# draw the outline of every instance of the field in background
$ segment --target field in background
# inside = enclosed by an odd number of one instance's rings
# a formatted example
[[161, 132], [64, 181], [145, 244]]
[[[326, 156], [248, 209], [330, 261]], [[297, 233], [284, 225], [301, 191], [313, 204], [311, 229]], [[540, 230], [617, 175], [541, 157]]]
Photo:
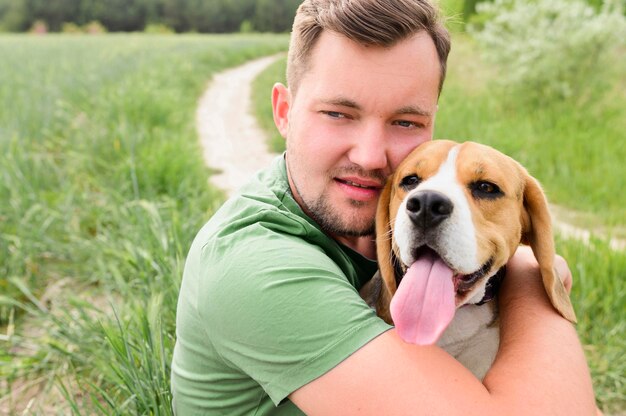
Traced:
[[[526, 107], [516, 97], [494, 95], [489, 86], [489, 78], [494, 73], [480, 61], [476, 47], [468, 37], [455, 33], [446, 83], [440, 102], [434, 137], [441, 139], [472, 140], [492, 145], [520, 161], [542, 182], [550, 200], [562, 207], [567, 214], [566, 220], [599, 232], [589, 245], [557, 237], [557, 251], [568, 260], [574, 275], [573, 301], [579, 320], [577, 329], [584, 344], [591, 368], [598, 401], [608, 414], [626, 412], [626, 362], [622, 357], [626, 347], [626, 252], [610, 250], [606, 237], [610, 235], [622, 238], [626, 237], [626, 193], [620, 192], [626, 173], [626, 106], [625, 85], [626, 62], [616, 60], [612, 93], [595, 107], [581, 109], [570, 103], [538, 108]], [[284, 150], [284, 141], [277, 133], [272, 121], [269, 92], [276, 79], [284, 83], [285, 60], [281, 60], [260, 75], [255, 86], [256, 114], [271, 138], [269, 146], [275, 151]]]
[[[605, 235], [626, 238], [626, 193], [620, 192], [626, 173], [626, 105], [626, 60], [616, 57], [611, 90], [602, 100], [590, 107], [580, 107], [576, 103], [564, 102], [557, 105], [531, 107], [520, 103], [519, 96], [492, 94], [488, 78], [495, 75], [491, 69], [481, 62], [476, 45], [467, 37], [458, 33], [454, 37], [447, 79], [439, 104], [435, 135], [435, 139], [470, 140], [491, 145], [520, 161], [544, 186], [550, 200], [567, 210], [568, 217], [578, 225], [600, 231]], [[284, 149], [284, 141], [274, 128], [268, 91], [277, 79], [285, 84], [285, 60], [276, 63], [261, 74], [256, 83], [255, 108], [261, 123], [271, 137], [269, 148], [278, 153]]]
[[286, 35], [214, 36], [198, 35], [172, 36], [114, 35], [88, 37], [51, 35], [43, 37], [10, 35], [0, 36], [0, 183], [0, 414], [21, 413], [32, 396], [30, 412], [38, 414], [170, 414], [169, 367], [174, 338], [175, 307], [184, 259], [193, 236], [224, 198], [207, 184], [208, 170], [204, 167], [195, 129], [195, 111], [198, 99], [212, 73], [256, 57], [287, 49]]
[[574, 276], [572, 298], [579, 320], [577, 328], [589, 360], [598, 402], [607, 414], [623, 414], [626, 410], [626, 362], [623, 358], [626, 345], [626, 251], [612, 251], [607, 243], [607, 237], [626, 238], [626, 194], [620, 191], [626, 174], [626, 93], [626, 63], [621, 50], [615, 57], [613, 67], [606, 69], [610, 76], [606, 80], [610, 85], [605, 95], [590, 103], [582, 104], [573, 100], [529, 105], [524, 98], [492, 87], [491, 78], [497, 76], [494, 70], [481, 61], [477, 45], [463, 34], [453, 36], [453, 49], [449, 63], [449, 74], [440, 103], [440, 110], [437, 117], [436, 137], [479, 141], [494, 146], [520, 161], [543, 185], [549, 200], [558, 206], [559, 219], [595, 231], [597, 237], [589, 245], [557, 236], [557, 251], [567, 259]]
[[[51, 36], [0, 36], [0, 174], [0, 409], [21, 410], [27, 401], [11, 399], [10, 391], [51, 399], [32, 405], [43, 414], [73, 411], [77, 414], [169, 414], [169, 364], [174, 337], [175, 304], [184, 258], [195, 232], [221, 202], [224, 196], [209, 187], [196, 137], [194, 114], [198, 98], [212, 72], [287, 48], [287, 36], [167, 36], [111, 35], [95, 37]], [[626, 99], [622, 96], [608, 97], [604, 106], [574, 112], [567, 108], [519, 108], [514, 97], [489, 96], [488, 71], [477, 59], [471, 41], [455, 39], [450, 71], [437, 123], [437, 137], [473, 139], [490, 143], [524, 162], [545, 185], [551, 200], [582, 215], [590, 226], [610, 230], [624, 224], [624, 195], [617, 180], [624, 177], [623, 151]], [[626, 411], [626, 364], [623, 359], [626, 307], [626, 253], [610, 251], [605, 241], [592, 241], [590, 246], [558, 239], [559, 252], [567, 258], [575, 276], [573, 297], [580, 321], [578, 328], [591, 364], [599, 402], [608, 413]], [[271, 83], [283, 78], [284, 62], [272, 66], [255, 87], [263, 122], [276, 138], [268, 105]], [[615, 91], [624, 91], [621, 79], [617, 78]], [[39, 394], [43, 388], [57, 393]]]

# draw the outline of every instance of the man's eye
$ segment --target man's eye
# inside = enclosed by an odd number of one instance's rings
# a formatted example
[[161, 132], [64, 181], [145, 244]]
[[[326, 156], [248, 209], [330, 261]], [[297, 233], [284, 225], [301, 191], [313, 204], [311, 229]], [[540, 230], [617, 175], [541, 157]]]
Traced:
[[401, 180], [400, 185], [403, 189], [408, 190], [415, 188], [421, 181], [421, 179], [416, 175], [410, 175], [406, 176]]
[[419, 123], [411, 121], [405, 120], [398, 120], [394, 122], [394, 124], [404, 128], [419, 128], [423, 127], [423, 125]]
[[346, 118], [346, 115], [340, 112], [334, 111], [323, 111], [322, 113], [332, 118], [340, 119], [342, 118]]
[[504, 195], [500, 188], [496, 184], [486, 181], [478, 181], [471, 184], [470, 187], [472, 194], [475, 198], [481, 198], [490, 199], [497, 198]]

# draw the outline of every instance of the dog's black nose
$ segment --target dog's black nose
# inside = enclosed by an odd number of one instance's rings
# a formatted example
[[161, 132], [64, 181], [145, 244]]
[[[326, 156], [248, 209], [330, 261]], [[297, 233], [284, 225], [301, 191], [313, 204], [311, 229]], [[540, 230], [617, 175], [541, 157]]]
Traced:
[[409, 217], [414, 224], [423, 229], [433, 228], [450, 216], [453, 210], [453, 203], [448, 197], [441, 193], [436, 191], [420, 191], [407, 200], [406, 207]]

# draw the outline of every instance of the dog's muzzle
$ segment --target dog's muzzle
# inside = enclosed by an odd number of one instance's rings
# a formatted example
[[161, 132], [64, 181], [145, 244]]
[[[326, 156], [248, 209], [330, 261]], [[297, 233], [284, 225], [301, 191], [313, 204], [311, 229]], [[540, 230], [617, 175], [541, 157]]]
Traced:
[[421, 231], [425, 231], [433, 228], [440, 224], [452, 214], [454, 206], [451, 200], [445, 195], [437, 191], [427, 190], [417, 192], [407, 200], [406, 207], [408, 216], [414, 225]]

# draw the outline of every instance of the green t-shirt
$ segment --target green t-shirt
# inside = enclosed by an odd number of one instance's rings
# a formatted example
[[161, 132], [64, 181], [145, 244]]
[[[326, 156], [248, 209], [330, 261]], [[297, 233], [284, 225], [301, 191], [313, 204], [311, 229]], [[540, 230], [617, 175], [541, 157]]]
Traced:
[[291, 194], [286, 175], [285, 161], [282, 156], [276, 159], [270, 168], [260, 173], [236, 195], [226, 202], [196, 236], [187, 259], [177, 308], [177, 338], [172, 365], [172, 389], [176, 414], [183, 416], [200, 414], [249, 415], [298, 415], [303, 414], [287, 397], [290, 393], [327, 372], [368, 342], [389, 328], [359, 296], [358, 290], [376, 272], [376, 263], [341, 245], [324, 233], [315, 222], [305, 215]]

